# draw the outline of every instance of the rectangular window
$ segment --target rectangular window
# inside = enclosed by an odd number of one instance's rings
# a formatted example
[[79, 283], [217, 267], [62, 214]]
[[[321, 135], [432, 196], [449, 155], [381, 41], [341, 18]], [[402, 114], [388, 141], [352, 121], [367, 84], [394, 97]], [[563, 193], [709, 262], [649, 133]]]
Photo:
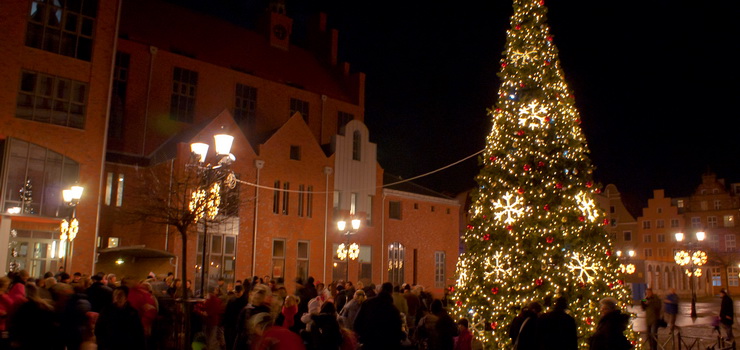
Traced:
[[644, 254], [645, 258], [649, 258], [652, 257], [652, 250], [651, 248], [648, 248], [644, 249]]
[[734, 215], [726, 215], [724, 216], [723, 217], [723, 223], [724, 227], [734, 227], [735, 225]]
[[309, 270], [310, 252], [310, 248], [309, 241], [298, 241], [297, 246], [297, 267], [296, 271], [297, 277], [299, 277], [304, 281], [306, 281], [309, 275]]
[[350, 196], [350, 215], [355, 215], [356, 213], [357, 208], [358, 194], [356, 193], [351, 193]]
[[691, 227], [694, 228], [701, 228], [702, 226], [700, 217], [691, 217]]
[[196, 93], [198, 82], [198, 73], [184, 68], [175, 67], [173, 71], [173, 76], [171, 100], [170, 111], [170, 119], [189, 123], [193, 122]]
[[435, 261], [435, 265], [434, 269], [435, 273], [435, 288], [444, 288], [446, 276], [445, 275], [445, 251], [436, 251], [434, 261]]
[[664, 248], [658, 248], [658, 255], [659, 257], [663, 257], [666, 256], [666, 249]]
[[273, 280], [280, 277], [284, 277], [285, 259], [286, 254], [285, 249], [285, 239], [273, 239], [272, 248], [272, 265], [271, 276]]
[[685, 206], [685, 201], [683, 199], [679, 199], [675, 202], [677, 203], [677, 207], [680, 208], [684, 208]]
[[711, 228], [715, 228], [718, 227], [718, 221], [716, 216], [708, 216], [707, 219], [707, 226]]
[[299, 99], [291, 98], [290, 101], [290, 118], [296, 113], [300, 113], [307, 125], [309, 122], [309, 102], [300, 100]]
[[124, 181], [125, 179], [124, 174], [119, 174], [118, 177], [117, 185], [116, 198], [116, 204], [117, 208], [122, 206], [124, 187]]
[[311, 219], [312, 215], [313, 205], [312, 206], [313, 200], [313, 186], [308, 186], [307, 188], [306, 201], [306, 216]]
[[644, 220], [643, 223], [643, 229], [650, 229], [651, 227], [651, 222], [647, 220]]
[[296, 145], [291, 145], [290, 148], [290, 159], [293, 160], [301, 160], [301, 147]]
[[664, 228], [664, 220], [660, 219], [658, 220], [656, 220], [656, 228]]
[[110, 109], [110, 113], [108, 127], [108, 134], [111, 139], [121, 139], [123, 136], [124, 109], [126, 102], [126, 96], [128, 79], [130, 64], [130, 55], [123, 52], [117, 52], [116, 55], [112, 86]]
[[631, 241], [632, 232], [630, 231], [623, 231], [624, 242], [625, 241]]
[[339, 248], [339, 244], [335, 243], [332, 246], [332, 256], [333, 254], [332, 261], [333, 262], [332, 269], [332, 280], [337, 281], [341, 280], [343, 281], [348, 278], [347, 271], [347, 259], [339, 259], [337, 252], [338, 248]]
[[732, 287], [734, 286], [735, 287], [740, 286], [740, 282], [739, 278], [740, 268], [736, 267], [727, 267], [727, 272], [728, 286]]
[[248, 128], [246, 130], [253, 130], [256, 124], [256, 111], [257, 89], [253, 87], [237, 83], [236, 86], [235, 101], [234, 118], [238, 125]]
[[361, 245], [358, 258], [359, 270], [359, 279], [361, 280], [365, 279], [368, 280], [372, 280], [372, 247], [368, 245]]
[[736, 245], [736, 238], [734, 234], [726, 234], [725, 237], [725, 247], [727, 252], [731, 252], [735, 251]]
[[86, 61], [91, 61], [93, 35], [95, 28], [98, 9], [98, 0], [57, 1], [33, 0], [31, 3], [26, 32], [26, 46], [43, 50]]
[[105, 205], [110, 205], [112, 200], [113, 186], [113, 175], [115, 175], [111, 172], [108, 172], [107, 175], [104, 201]]
[[298, 205], [297, 214], [300, 218], [304, 216], [304, 206], [305, 186], [302, 184], [300, 184], [298, 190]]
[[644, 243], [651, 243], [652, 241], [652, 236], [649, 234], [645, 234], [643, 238], [644, 238]]
[[276, 180], [274, 183], [273, 204], [273, 213], [275, 214], [279, 214], [280, 212], [280, 190], [281, 186], [280, 185], [280, 181]]
[[283, 185], [283, 193], [282, 214], [284, 215], [288, 215], [289, 213], [289, 191], [290, 187], [289, 182], [285, 182]]
[[402, 212], [401, 203], [400, 201], [390, 201], [389, 204], [389, 218], [401, 220], [402, 216]]
[[361, 161], [362, 145], [362, 139], [360, 131], [356, 131], [353, 133], [352, 154], [352, 159], [357, 161]]
[[711, 274], [712, 286], [714, 286], [721, 287], [722, 285], [721, 275], [720, 268], [711, 268]]
[[30, 71], [22, 71], [20, 85], [16, 105], [16, 117], [39, 122], [70, 127], [80, 129], [84, 129], [88, 86], [86, 83]]
[[372, 218], [374, 197], [370, 194], [367, 198], [366, 215], [366, 219], [365, 221], [368, 226], [372, 226], [373, 224]]
[[658, 234], [657, 237], [657, 242], [661, 243], [665, 242], [665, 234]]
[[710, 248], [715, 249], [719, 249], [719, 235], [717, 234], [710, 234], [709, 237], [710, 244]]
[[341, 194], [341, 192], [337, 190], [335, 190], [333, 194], [333, 206], [334, 210], [338, 210], [340, 206]]
[[714, 200], [714, 209], [717, 210], [723, 209], [722, 208], [722, 204], [721, 200]]
[[679, 220], [677, 219], [671, 219], [670, 223], [672, 228], [679, 227]]

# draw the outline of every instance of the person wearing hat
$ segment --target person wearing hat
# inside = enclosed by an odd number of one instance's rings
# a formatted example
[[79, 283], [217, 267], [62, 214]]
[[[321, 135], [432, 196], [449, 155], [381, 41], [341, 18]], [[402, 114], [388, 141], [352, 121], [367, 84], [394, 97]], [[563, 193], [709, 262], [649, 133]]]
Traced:
[[91, 311], [98, 313], [113, 302], [113, 290], [103, 283], [104, 273], [97, 273], [91, 277], [93, 283], [86, 290], [85, 292], [91, 305]]
[[726, 289], [722, 289], [720, 292], [721, 298], [720, 312], [719, 314], [721, 327], [725, 330], [725, 340], [731, 342], [734, 338], [732, 327], [734, 322], [734, 304]]

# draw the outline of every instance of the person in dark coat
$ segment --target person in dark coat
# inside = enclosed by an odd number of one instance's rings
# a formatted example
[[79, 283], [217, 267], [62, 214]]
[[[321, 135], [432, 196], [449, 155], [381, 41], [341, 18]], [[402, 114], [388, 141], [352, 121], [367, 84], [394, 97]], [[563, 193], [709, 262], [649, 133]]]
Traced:
[[650, 350], [658, 350], [657, 338], [657, 334], [659, 326], [658, 321], [661, 318], [662, 302], [658, 296], [654, 294], [652, 288], [646, 288], [646, 297], [641, 302], [642, 308], [645, 312], [648, 342]]
[[627, 339], [624, 333], [629, 323], [630, 317], [628, 314], [622, 313], [617, 304], [617, 300], [608, 296], [600, 301], [600, 307], [601, 317], [598, 322], [596, 330], [589, 340], [589, 350], [627, 350], [632, 348], [632, 344]]
[[248, 293], [244, 290], [244, 286], [240, 285], [234, 286], [234, 296], [227, 301], [222, 319], [222, 323], [226, 345], [226, 349], [232, 349], [238, 332], [238, 327], [237, 323], [241, 310], [245, 308], [249, 302]]
[[343, 342], [343, 338], [340, 326], [337, 317], [336, 308], [332, 302], [328, 301], [322, 304], [319, 314], [311, 314], [311, 329], [308, 336], [307, 349], [320, 350], [339, 350]]
[[725, 340], [731, 342], [734, 338], [732, 327], [734, 322], [734, 307], [733, 301], [728, 294], [728, 292], [725, 288], [720, 291], [721, 299], [720, 311], [719, 315], [720, 319], [720, 323], [722, 327], [725, 331]]
[[129, 289], [125, 286], [119, 286], [113, 292], [113, 303], [101, 311], [95, 326], [95, 334], [98, 346], [98, 350], [118, 350], [145, 349], [145, 339], [144, 328], [137, 310], [128, 304], [128, 295]]
[[112, 303], [113, 290], [103, 283], [103, 276], [100, 274], [96, 274], [91, 277], [93, 283], [85, 291], [87, 298], [91, 305], [91, 311], [99, 313], [105, 308]]
[[53, 306], [38, 295], [38, 288], [33, 284], [29, 284], [24, 288], [28, 299], [21, 303], [8, 321], [8, 326], [11, 348], [24, 350], [64, 348], [60, 338], [55, 336], [57, 327], [55, 313]]
[[392, 350], [399, 349], [401, 341], [405, 338], [402, 326], [402, 320], [401, 315], [397, 308], [393, 305], [393, 300], [391, 294], [393, 290], [393, 285], [388, 282], [382, 284], [380, 293], [362, 303], [359, 311], [354, 323], [354, 329], [358, 336], [364, 350], [384, 349]]
[[547, 349], [554, 350], [574, 350], [578, 349], [577, 330], [575, 319], [567, 313], [567, 300], [563, 297], [558, 297], [555, 301], [552, 311], [546, 313], [539, 317], [537, 327], [539, 344], [538, 348], [543, 350]]
[[537, 349], [538, 341], [536, 337], [537, 333], [538, 321], [539, 315], [542, 310], [542, 306], [537, 302], [530, 302], [514, 320], [513, 320], [509, 330], [509, 335], [511, 340], [514, 345], [514, 349], [520, 350], [527, 349]]

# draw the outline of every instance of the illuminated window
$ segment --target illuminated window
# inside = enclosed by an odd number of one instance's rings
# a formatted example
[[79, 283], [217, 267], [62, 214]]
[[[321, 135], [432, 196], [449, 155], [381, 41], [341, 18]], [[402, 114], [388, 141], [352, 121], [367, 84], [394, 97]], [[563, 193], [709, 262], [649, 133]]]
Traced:
[[723, 218], [724, 227], [734, 227], [735, 225], [734, 215], [725, 215]]
[[116, 198], [116, 204], [117, 208], [122, 206], [124, 187], [124, 174], [119, 174], [118, 176]]
[[728, 286], [732, 287], [734, 286], [735, 287], [740, 286], [739, 273], [740, 275], [740, 269], [736, 267], [727, 267], [727, 272]]
[[720, 287], [722, 286], [722, 282], [720, 268], [711, 268], [711, 274], [712, 286], [716, 286]]
[[405, 247], [401, 243], [395, 242], [388, 245], [388, 264], [387, 268], [388, 274], [388, 281], [395, 285], [399, 285], [404, 283], [404, 269]]

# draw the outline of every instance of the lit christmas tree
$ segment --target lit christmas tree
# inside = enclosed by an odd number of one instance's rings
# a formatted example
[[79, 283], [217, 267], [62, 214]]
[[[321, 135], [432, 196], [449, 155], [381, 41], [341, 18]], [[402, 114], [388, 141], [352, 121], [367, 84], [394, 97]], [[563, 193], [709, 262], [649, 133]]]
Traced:
[[[625, 308], [629, 301], [629, 291], [620, 275], [618, 258], [611, 254], [611, 244], [604, 228], [605, 216], [595, 203], [594, 196], [599, 191], [592, 181], [592, 170], [585, 138], [581, 132], [579, 115], [564, 77], [546, 20], [546, 8], [542, 0], [514, 0], [514, 10], [499, 74], [502, 81], [496, 106], [490, 113], [493, 124], [482, 159], [482, 168], [477, 180], [479, 185], [473, 196], [469, 225], [464, 235], [466, 251], [460, 258], [452, 299], [456, 316], [468, 318], [475, 336], [490, 348], [505, 348], [511, 344], [508, 334], [509, 326], [523, 305], [535, 300], [546, 308], [559, 296], [565, 296], [577, 324], [580, 348], [587, 348], [588, 338], [594, 333], [600, 314], [599, 300], [608, 296], [617, 298]], [[637, 334], [630, 328], [627, 335], [629, 340], [636, 344]]]

